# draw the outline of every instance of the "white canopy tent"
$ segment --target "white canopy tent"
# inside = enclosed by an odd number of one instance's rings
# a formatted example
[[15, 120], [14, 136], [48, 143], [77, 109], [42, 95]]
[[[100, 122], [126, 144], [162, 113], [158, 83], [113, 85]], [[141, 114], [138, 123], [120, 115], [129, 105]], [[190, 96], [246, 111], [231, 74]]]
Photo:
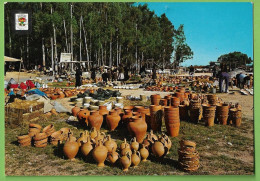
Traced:
[[18, 81], [19, 83], [20, 73], [21, 65], [23, 61], [21, 60], [23, 59], [18, 59], [6, 56], [4, 56], [4, 61], [7, 62], [20, 62], [19, 69]]

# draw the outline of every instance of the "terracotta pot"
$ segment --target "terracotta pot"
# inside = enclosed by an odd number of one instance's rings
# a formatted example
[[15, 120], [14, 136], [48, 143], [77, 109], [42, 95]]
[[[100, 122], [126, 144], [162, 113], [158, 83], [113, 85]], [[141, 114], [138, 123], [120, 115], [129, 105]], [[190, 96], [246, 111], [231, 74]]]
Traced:
[[113, 165], [115, 164], [119, 157], [119, 154], [114, 150], [117, 150], [113, 148], [112, 151], [113, 152], [108, 153], [108, 158], [109, 162]]
[[149, 155], [149, 153], [148, 149], [146, 149], [144, 144], [142, 144], [142, 147], [139, 151], [143, 162], [146, 162]]
[[124, 106], [123, 110], [124, 108], [124, 111], [129, 110], [133, 110], [134, 108], [134, 106]]
[[137, 111], [138, 112], [141, 114], [143, 121], [146, 121], [146, 115], [150, 113], [150, 109], [147, 107], [141, 107], [143, 108], [138, 108]]
[[53, 145], [58, 145], [59, 142], [60, 144], [63, 140], [63, 138], [62, 131], [60, 130], [58, 131], [57, 131], [51, 134], [50, 139], [50, 143]]
[[129, 110], [125, 110], [125, 113], [122, 117], [122, 123], [123, 125], [127, 125], [130, 117], [132, 117], [133, 113], [132, 115], [132, 110], [128, 109]]
[[163, 106], [167, 106], [168, 104], [168, 100], [166, 99], [160, 99], [159, 105]]
[[234, 126], [239, 127], [241, 126], [242, 114], [242, 112], [236, 108], [231, 108], [229, 114], [230, 112], [230, 121]]
[[64, 153], [67, 158], [71, 160], [75, 160], [75, 156], [77, 155], [79, 148], [78, 144], [77, 142], [73, 140], [72, 135], [73, 134], [69, 133], [69, 138], [64, 145], [63, 150]]
[[123, 171], [128, 171], [129, 166], [130, 168], [131, 162], [131, 156], [128, 152], [127, 154], [121, 157], [120, 160], [120, 164], [122, 165], [123, 169]]
[[107, 106], [102, 106], [101, 104], [99, 107], [99, 114], [103, 116], [103, 120], [106, 120], [106, 116], [110, 113], [109, 112], [107, 109]]
[[99, 131], [97, 131], [97, 135], [94, 139], [95, 143], [98, 143], [100, 140], [103, 144], [104, 140], [105, 136], [106, 136], [104, 132], [99, 133], [101, 132]]
[[163, 142], [164, 142], [164, 144], [168, 149], [168, 154], [169, 152], [169, 151], [172, 145], [172, 143], [169, 137], [163, 133], [161, 138], [160, 141]]
[[77, 117], [79, 121], [80, 124], [83, 125], [87, 125], [88, 127], [88, 117], [90, 116], [90, 112], [86, 109], [82, 109], [82, 110], [78, 112]]
[[124, 138], [124, 142], [122, 144], [121, 142], [120, 149], [121, 150], [123, 150], [125, 148], [130, 148], [130, 144], [127, 143], [126, 138]]
[[192, 147], [196, 147], [196, 143], [192, 141], [188, 140], [182, 140], [178, 143], [180, 143], [181, 147], [188, 146]]
[[158, 106], [161, 98], [162, 97], [158, 94], [154, 94], [156, 95], [151, 95], [151, 104], [154, 105]]
[[45, 133], [38, 133], [34, 136], [33, 140], [34, 138], [34, 141], [39, 141], [43, 139], [45, 139], [49, 136]]
[[145, 109], [144, 108], [144, 106], [134, 106], [133, 111], [133, 112], [137, 112], [137, 110]]
[[166, 124], [166, 126], [167, 134], [172, 137], [177, 137], [179, 134], [180, 123], [174, 123], [170, 124]]
[[136, 137], [132, 138], [134, 139], [131, 139], [130, 143], [130, 147], [133, 151], [134, 150], [138, 151], [139, 147], [139, 143], [136, 141]]
[[91, 142], [90, 137], [87, 137], [86, 140], [85, 144], [82, 140], [81, 152], [83, 156], [87, 159], [89, 159], [89, 158], [91, 154], [92, 149], [93, 151], [93, 146]]
[[163, 143], [159, 141], [155, 141], [153, 145], [152, 146], [152, 151], [154, 155], [154, 156], [158, 157], [162, 157], [165, 156], [168, 151], [168, 149]]
[[100, 130], [101, 126], [103, 122], [103, 117], [104, 116], [100, 115], [99, 111], [91, 111], [90, 114], [90, 116], [88, 116], [88, 126], [89, 124], [90, 128], [94, 127], [97, 129], [95, 130]]
[[117, 145], [115, 141], [111, 139], [111, 135], [109, 135], [108, 134], [107, 139], [104, 143], [104, 146], [106, 146], [108, 150], [109, 153], [112, 152], [113, 148], [115, 151], [117, 149]]
[[127, 154], [128, 152], [131, 156], [132, 152], [131, 149], [126, 146], [124, 146], [126, 147], [121, 150], [121, 155], [123, 156]]
[[108, 149], [103, 145], [101, 141], [100, 140], [94, 149], [92, 153], [92, 155], [95, 160], [98, 164], [98, 167], [104, 167], [104, 161], [106, 160], [108, 152]]
[[78, 145], [79, 143], [79, 147], [81, 147], [82, 143], [83, 141], [83, 143], [87, 141], [88, 135], [89, 137], [88, 131], [85, 132], [87, 133], [82, 132], [84, 133], [80, 133], [80, 136], [77, 140]]
[[99, 131], [97, 131], [95, 127], [92, 127], [90, 133], [90, 137], [93, 139], [97, 136]]
[[141, 159], [140, 152], [135, 150], [134, 150], [132, 155], [131, 156], [131, 161], [134, 168], [138, 166], [138, 165], [141, 161]]
[[161, 106], [157, 106], [151, 105], [150, 108], [150, 115], [151, 129], [154, 131], [161, 131], [162, 122], [163, 112], [161, 109]]
[[63, 132], [62, 133], [63, 140], [67, 140], [67, 139], [69, 135], [70, 132], [71, 134], [71, 129], [69, 128], [62, 128], [59, 130]]
[[115, 111], [110, 111], [108, 116], [107, 114], [106, 120], [108, 127], [110, 131], [114, 131], [118, 126], [119, 122], [120, 122], [121, 118], [118, 114], [119, 113]]
[[203, 118], [205, 122], [205, 125], [208, 126], [214, 126], [215, 114], [215, 112], [216, 106], [207, 105], [203, 105]]
[[36, 124], [30, 123], [29, 126], [29, 128], [35, 128], [41, 130], [42, 128], [42, 126], [38, 124]]
[[147, 129], [147, 125], [145, 121], [142, 120], [142, 116], [141, 118], [137, 116], [133, 116], [135, 117], [131, 117], [127, 127], [130, 134], [134, 137], [136, 137], [137, 142], [142, 143], [144, 138], [145, 138], [146, 133]]
[[177, 97], [172, 97], [171, 100], [171, 106], [176, 107], [178, 107], [180, 104], [180, 99]]
[[30, 146], [31, 144], [31, 140], [32, 140], [30, 136], [28, 135], [22, 135], [24, 136], [19, 136], [17, 137], [19, 145], [23, 147], [26, 146]]

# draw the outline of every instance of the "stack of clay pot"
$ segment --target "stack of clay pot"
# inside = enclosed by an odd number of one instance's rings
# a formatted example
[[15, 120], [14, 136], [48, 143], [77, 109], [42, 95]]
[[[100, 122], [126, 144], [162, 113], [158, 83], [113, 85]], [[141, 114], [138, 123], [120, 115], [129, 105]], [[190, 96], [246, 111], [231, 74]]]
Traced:
[[55, 132], [55, 130], [54, 126], [55, 125], [51, 124], [49, 125], [42, 129], [44, 130], [42, 132], [47, 134], [47, 136], [53, 135], [51, 134]]
[[208, 103], [211, 105], [216, 105], [217, 103], [217, 98], [216, 94], [209, 94], [208, 96], [207, 94]]
[[36, 147], [42, 148], [47, 146], [48, 142], [48, 135], [45, 133], [37, 133], [33, 138], [35, 148]]
[[179, 88], [175, 94], [175, 98], [176, 97], [180, 99], [180, 101], [184, 101], [185, 95], [185, 88], [181, 88], [180, 90]]
[[161, 97], [159, 94], [153, 94], [155, 95], [151, 95], [151, 104], [154, 105], [159, 106], [160, 101]]
[[19, 136], [17, 137], [19, 145], [23, 147], [26, 146], [30, 146], [31, 144], [31, 140], [32, 138], [28, 135], [22, 135], [24, 136]]
[[181, 146], [179, 150], [178, 149], [179, 159], [178, 159], [180, 167], [185, 171], [196, 171], [199, 167], [199, 155], [197, 151], [196, 150], [196, 143], [191, 141], [186, 140], [182, 140], [181, 142], [180, 140], [180, 146]]
[[230, 124], [232, 123], [234, 126], [239, 127], [241, 126], [242, 114], [241, 110], [240, 110], [237, 108], [233, 108], [229, 110]]
[[150, 121], [151, 129], [156, 132], [159, 131], [161, 131], [162, 121], [163, 114], [162, 107], [158, 105], [159, 106], [154, 105], [150, 105]]
[[63, 139], [63, 135], [61, 134], [64, 133], [60, 130], [58, 131], [57, 131], [51, 134], [50, 137], [50, 143], [53, 145], [58, 145], [58, 143], [61, 143]]
[[199, 99], [195, 100], [191, 100], [190, 103], [190, 108], [189, 110], [190, 114], [190, 118], [191, 122], [196, 123], [198, 123], [201, 118], [202, 114], [202, 110], [201, 103]]
[[203, 118], [205, 122], [205, 126], [214, 126], [215, 115], [216, 107], [217, 106], [213, 106], [209, 104], [204, 104], [203, 107]]
[[223, 125], [226, 125], [227, 123], [229, 112], [229, 106], [228, 104], [220, 103], [222, 104], [217, 104], [216, 111], [216, 116], [219, 123]]
[[31, 137], [35, 136], [36, 134], [41, 132], [42, 126], [40, 125], [31, 123], [30, 125], [29, 123], [29, 131], [28, 135]]
[[179, 111], [179, 107], [172, 107], [168, 106], [170, 107], [165, 107], [164, 110], [164, 118], [167, 131], [168, 135], [172, 137], [177, 137], [179, 133], [180, 123]]

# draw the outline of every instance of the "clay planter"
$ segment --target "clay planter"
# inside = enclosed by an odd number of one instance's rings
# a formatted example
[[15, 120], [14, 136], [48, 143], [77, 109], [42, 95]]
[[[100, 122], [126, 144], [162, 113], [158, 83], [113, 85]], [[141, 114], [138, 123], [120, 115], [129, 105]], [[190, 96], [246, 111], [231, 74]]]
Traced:
[[121, 150], [123, 150], [125, 148], [130, 148], [130, 144], [127, 143], [126, 138], [124, 138], [124, 142], [122, 144], [121, 142], [120, 149]]
[[159, 141], [155, 141], [152, 146], [152, 152], [155, 157], [161, 157], [165, 156], [168, 151], [168, 149], [163, 143]]
[[131, 138], [130, 145], [131, 150], [134, 150], [138, 151], [139, 147], [139, 143], [137, 142], [135, 136], [132, 140]]
[[82, 109], [84, 110], [79, 111], [77, 115], [78, 120], [81, 125], [87, 125], [88, 127], [88, 117], [90, 116], [90, 112], [86, 109]]
[[215, 112], [216, 106], [207, 105], [203, 105], [203, 118], [205, 122], [205, 125], [208, 126], [214, 126], [215, 114]]
[[63, 151], [66, 157], [71, 160], [75, 160], [75, 156], [77, 155], [79, 148], [79, 146], [77, 142], [76, 141], [75, 142], [71, 133], [69, 133], [69, 137], [65, 144], [64, 143]]
[[111, 153], [113, 149], [116, 150], [117, 149], [117, 145], [115, 141], [111, 139], [111, 135], [109, 135], [108, 134], [107, 139], [104, 143], [104, 147], [105, 145], [107, 148], [109, 153]]
[[108, 153], [108, 157], [107, 158], [109, 162], [113, 165], [115, 164], [119, 157], [119, 154], [114, 150], [117, 150], [113, 148], [112, 151], [113, 152]]
[[145, 162], [146, 162], [149, 155], [149, 153], [148, 149], [146, 149], [144, 144], [142, 144], [142, 148], [139, 150], [141, 157], [142, 161]]
[[135, 150], [134, 149], [132, 156], [131, 154], [131, 159], [132, 165], [134, 168], [138, 166], [138, 165], [141, 161], [141, 159], [140, 152]]
[[122, 165], [123, 169], [123, 171], [128, 171], [129, 166], [130, 168], [131, 162], [131, 156], [128, 152], [127, 154], [121, 157], [120, 160], [120, 164]]
[[118, 112], [114, 111], [110, 111], [106, 118], [107, 125], [110, 131], [114, 131], [117, 127], [121, 119], [121, 118], [118, 114]]
[[87, 137], [87, 139], [85, 143], [83, 143], [83, 140], [81, 144], [82, 144], [81, 149], [81, 151], [82, 155], [86, 158], [84, 159], [89, 159], [89, 158], [91, 154], [92, 149], [93, 151], [93, 146], [91, 142], [90, 137]]
[[180, 99], [177, 97], [172, 97], [171, 100], [171, 106], [176, 107], [178, 107], [180, 104]]
[[91, 111], [90, 114], [90, 116], [88, 116], [88, 126], [89, 124], [90, 128], [94, 127], [97, 129], [95, 130], [100, 130], [101, 126], [103, 122], [103, 116], [99, 114], [99, 111]]
[[30, 136], [28, 135], [22, 135], [24, 136], [19, 136], [17, 137], [19, 145], [23, 147], [26, 146], [30, 146], [31, 144], [31, 140], [32, 140]]
[[80, 107], [76, 106], [71, 109], [72, 115], [76, 117], [80, 110]]
[[126, 112], [125, 113], [122, 117], [122, 122], [123, 126], [126, 126], [128, 124], [130, 116], [131, 118], [133, 114], [132, 115], [132, 110], [128, 109], [124, 111]]
[[142, 120], [142, 116], [141, 118], [137, 116], [133, 116], [135, 117], [131, 117], [127, 127], [130, 134], [134, 137], [136, 137], [137, 142], [139, 143], [143, 142], [143, 140], [145, 137], [147, 129], [147, 125], [145, 121]]
[[161, 106], [159, 106], [151, 105], [150, 108], [150, 119], [151, 129], [154, 131], [161, 131], [162, 122], [163, 112], [161, 109]]
[[100, 140], [94, 149], [92, 153], [92, 155], [95, 160], [98, 164], [98, 167], [104, 167], [104, 161], [106, 160], [108, 152], [108, 149], [104, 146], [103, 145], [101, 141]]
[[151, 95], [151, 104], [154, 105], [158, 106], [161, 98], [162, 97], [158, 94], [154, 94], [156, 95]]

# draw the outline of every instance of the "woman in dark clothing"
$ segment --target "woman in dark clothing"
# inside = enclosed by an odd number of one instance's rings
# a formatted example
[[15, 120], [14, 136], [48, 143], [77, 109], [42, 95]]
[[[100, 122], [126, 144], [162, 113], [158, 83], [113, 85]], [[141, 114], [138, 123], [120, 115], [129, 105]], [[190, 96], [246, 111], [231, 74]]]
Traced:
[[129, 73], [128, 75], [129, 71], [128, 67], [130, 67], [130, 65], [126, 65], [124, 68], [124, 81], [127, 81], [129, 78]]
[[96, 75], [96, 71], [94, 67], [91, 69], [91, 78], [94, 82], [95, 81]]
[[76, 76], [75, 74], [76, 78], [76, 82], [75, 87], [80, 87], [82, 84], [82, 72], [79, 66], [76, 71]]
[[152, 71], [152, 78], [153, 80], [157, 79], [156, 70], [156, 66], [154, 64]]

